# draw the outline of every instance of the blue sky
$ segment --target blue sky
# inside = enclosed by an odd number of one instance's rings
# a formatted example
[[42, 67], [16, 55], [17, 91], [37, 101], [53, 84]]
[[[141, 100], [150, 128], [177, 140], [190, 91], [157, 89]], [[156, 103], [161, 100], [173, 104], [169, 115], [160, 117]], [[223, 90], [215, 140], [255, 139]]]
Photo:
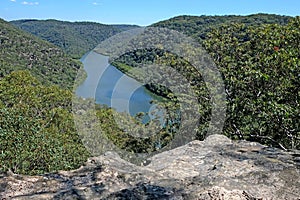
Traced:
[[27, 19], [54, 19], [70, 21], [93, 21], [108, 24], [129, 24], [148, 25], [161, 20], [184, 14], [193, 15], [222, 15], [229, 14], [244, 15], [258, 13], [268, 13], [295, 16], [300, 14], [300, 0], [145, 0], [60, 0], [0, 0], [0, 17], [6, 20]]

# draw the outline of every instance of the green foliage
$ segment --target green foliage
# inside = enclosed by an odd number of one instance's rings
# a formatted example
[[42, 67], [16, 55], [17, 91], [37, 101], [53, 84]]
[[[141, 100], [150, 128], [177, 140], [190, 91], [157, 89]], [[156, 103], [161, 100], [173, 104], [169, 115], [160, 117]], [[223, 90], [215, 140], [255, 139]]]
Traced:
[[163, 21], [153, 24], [153, 26], [161, 27], [175, 30], [183, 33], [189, 36], [192, 36], [197, 39], [205, 39], [207, 34], [213, 29], [218, 27], [224, 24], [238, 23], [242, 23], [246, 25], [255, 25], [257, 26], [263, 24], [287, 24], [291, 17], [286, 16], [282, 16], [270, 14], [253, 14], [255, 15], [241, 16], [234, 15], [222, 16], [189, 16], [187, 15], [179, 16]]
[[16, 71], [0, 80], [0, 171], [4, 171], [11, 170], [15, 173], [28, 174], [38, 174], [60, 170], [68, 170], [76, 168], [83, 164], [89, 155], [84, 146], [83, 146], [74, 126], [73, 116], [71, 112], [71, 104], [72, 92], [61, 89], [56, 86], [43, 86], [27, 71]]
[[[191, 135], [190, 133], [194, 132], [193, 128], [199, 124], [196, 137], [200, 140], [204, 138], [208, 127], [211, 113], [211, 109], [209, 92], [203, 79], [199, 72], [185, 60], [178, 56], [160, 49], [139, 49], [134, 51], [125, 53], [115, 60], [113, 61], [113, 65], [123, 72], [137, 80], [143, 80], [144, 75], [151, 77], [151, 81], [159, 83], [166, 83], [164, 74], [158, 73], [154, 71], [152, 72], [148, 71], [145, 73], [139, 73], [139, 68], [144, 65], [151, 66], [153, 63], [156, 67], [161, 65], [162, 69], [171, 67], [177, 71], [181, 75], [180, 79], [185, 78], [190, 84], [191, 89], [192, 89], [197, 97], [199, 114], [200, 119], [191, 118], [190, 114], [198, 112], [191, 109], [191, 111], [185, 110], [183, 113], [179, 112], [181, 105], [186, 109], [196, 108], [192, 104], [195, 102], [190, 99], [194, 97], [187, 95], [184, 87], [180, 84], [176, 83], [176, 77], [168, 77], [168, 80], [175, 81], [172, 86], [175, 91], [185, 91], [181, 94], [177, 92], [175, 95], [167, 85], [149, 83], [144, 86], [155, 94], [162, 97], [160, 101], [155, 103], [162, 106], [166, 111], [165, 116], [165, 122], [162, 135], [170, 135], [165, 138], [160, 140], [163, 145], [162, 147], [166, 146], [175, 136], [182, 137]], [[189, 125], [179, 131], [180, 123], [180, 118], [189, 118], [188, 123]], [[152, 139], [148, 142], [153, 145], [158, 141]]]
[[[287, 24], [290, 17], [259, 14], [244, 17], [240, 16], [202, 16], [198, 17], [182, 16], [158, 23], [153, 26], [166, 27], [181, 31], [200, 40], [215, 61], [224, 79], [227, 98], [227, 118], [223, 133], [235, 139], [245, 139], [288, 149], [300, 149], [300, 108], [299, 104], [300, 52], [300, 17], [294, 18]], [[78, 69], [82, 64], [69, 58], [55, 46], [13, 27], [1, 19], [0, 21], [0, 171], [11, 170], [16, 173], [35, 174], [76, 168], [83, 164], [89, 155], [76, 131], [72, 113], [72, 92], [61, 88], [71, 89]], [[143, 126], [137, 119], [103, 106], [96, 106], [96, 111], [89, 106], [78, 109], [83, 113], [81, 136], [86, 133], [88, 142], [102, 142], [105, 137], [120, 149], [135, 153], [151, 153], [164, 147], [173, 139], [175, 134], [185, 134], [192, 131], [187, 129], [177, 133], [180, 119], [176, 113], [179, 99], [168, 88], [161, 85], [149, 84], [148, 89], [166, 98], [162, 103], [164, 107], [168, 107], [167, 123], [157, 132], [157, 120]], [[63, 48], [65, 52], [77, 57], [96, 46], [99, 42], [116, 33], [133, 27], [125, 26], [112, 27], [89, 22], [77, 23], [61, 22], [53, 20], [42, 21], [26, 20], [13, 23]], [[158, 49], [147, 49], [126, 53], [113, 63], [127, 74], [140, 64], [155, 64], [172, 67], [186, 78], [197, 95], [199, 104], [198, 139], [203, 139], [210, 116], [211, 109], [209, 93], [201, 76], [187, 61], [169, 52], [165, 52]], [[99, 126], [92, 127], [94, 122], [88, 121], [95, 111]], [[136, 73], [128, 74], [137, 79], [141, 78]], [[195, 119], [189, 119], [188, 123], [194, 123]], [[101, 128], [103, 135], [93, 134], [98, 133]], [[164, 77], [157, 75], [157, 81]], [[85, 126], [92, 126], [87, 132]], [[135, 117], [142, 117], [143, 112]], [[184, 104], [189, 105], [188, 99]], [[122, 126], [116, 122], [122, 122]]]
[[[153, 26], [166, 27], [181, 31], [200, 40], [206, 50], [211, 54], [224, 78], [227, 100], [227, 117], [223, 133], [233, 138], [257, 141], [272, 146], [288, 149], [300, 149], [300, 135], [299, 86], [300, 42], [299, 17], [294, 18], [282, 16], [259, 14], [245, 17], [237, 16], [211, 17], [202, 16], [200, 17], [182, 16], [158, 23]], [[207, 123], [210, 119], [209, 94], [201, 77], [187, 62], [170, 53], [152, 49], [145, 49], [127, 53], [123, 55], [115, 62], [120, 69], [127, 73], [131, 66], [136, 68], [140, 63], [147, 64], [153, 62], [174, 68], [188, 79], [199, 98], [200, 126], [198, 132], [198, 139], [203, 139]], [[167, 90], [162, 91], [160, 87], [149, 88], [155, 93], [165, 96], [170, 94]], [[139, 75], [128, 74], [139, 80]], [[291, 22], [287, 23], [290, 18]]]
[[280, 25], [276, 24], [256, 26], [246, 26], [243, 24], [238, 24], [224, 25], [210, 32], [207, 39], [204, 43], [205, 48], [210, 52], [217, 64], [224, 77], [228, 102], [227, 119], [224, 133], [235, 138], [251, 140], [274, 146], [279, 146], [283, 148], [300, 148], [300, 118], [299, 101], [300, 95], [299, 91], [300, 57], [300, 18], [296, 17], [290, 21], [288, 25]]
[[[101, 125], [101, 128], [105, 134], [107, 138], [120, 148], [129, 152], [138, 153], [151, 153], [167, 145], [169, 141], [173, 138], [172, 134], [168, 132], [165, 128], [161, 128], [158, 122], [153, 121], [148, 123], [144, 125], [138, 120], [139, 115], [134, 118], [125, 113], [117, 113], [114, 109], [98, 106], [96, 114], [99, 121]], [[121, 122], [121, 125], [116, 123], [116, 121]], [[141, 112], [140, 115], [144, 115]], [[156, 128], [160, 127], [159, 129]]]
[[18, 27], [39, 37], [59, 47], [65, 51], [69, 55], [75, 58], [80, 58], [87, 52], [91, 50], [97, 46], [100, 42], [116, 34], [133, 28], [137, 28], [139, 26], [129, 25], [106, 25], [98, 23], [90, 22], [69, 22], [54, 20], [20, 20], [16, 21], [12, 21], [11, 23]]
[[54, 84], [64, 88], [71, 89], [76, 76], [77, 72], [81, 65], [79, 61], [68, 58], [63, 52], [62, 50], [51, 44], [35, 37], [19, 29], [0, 19], [0, 78], [15, 70], [30, 70], [32, 74], [42, 83], [48, 85]]

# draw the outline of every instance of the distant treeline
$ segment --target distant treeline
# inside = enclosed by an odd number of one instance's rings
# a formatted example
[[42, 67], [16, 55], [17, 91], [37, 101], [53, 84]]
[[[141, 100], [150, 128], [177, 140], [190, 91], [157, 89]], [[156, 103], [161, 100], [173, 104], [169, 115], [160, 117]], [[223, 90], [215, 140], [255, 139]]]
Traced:
[[137, 28], [139, 26], [131, 25], [108, 25], [92, 22], [72, 22], [53, 20], [19, 20], [17, 21], [11, 21], [11, 23], [25, 31], [37, 36], [63, 49], [65, 53], [75, 58], [80, 58], [86, 53], [94, 48], [102, 41], [116, 34], [133, 28]]

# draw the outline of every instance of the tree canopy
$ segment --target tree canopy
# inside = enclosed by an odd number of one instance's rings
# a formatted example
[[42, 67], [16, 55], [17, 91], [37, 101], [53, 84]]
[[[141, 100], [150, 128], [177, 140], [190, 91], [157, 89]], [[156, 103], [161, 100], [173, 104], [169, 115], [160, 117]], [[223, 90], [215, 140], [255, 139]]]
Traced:
[[[227, 116], [223, 133], [235, 139], [245, 139], [285, 149], [300, 149], [300, 142], [299, 79], [299, 70], [300, 60], [299, 47], [300, 42], [299, 17], [294, 18], [282, 16], [259, 14], [245, 17], [237, 16], [211, 17], [207, 16], [198, 17], [182, 16], [155, 24], [155, 26], [172, 28], [183, 32], [199, 41], [211, 56], [216, 64], [224, 79], [227, 98]], [[200, 124], [204, 124], [210, 120], [210, 105], [205, 99], [210, 98], [202, 79], [192, 70], [193, 66], [176, 55], [156, 49], [146, 49], [126, 53], [115, 61], [116, 66], [124, 72], [127, 73], [131, 67], [135, 67], [142, 63], [146, 64], [150, 62], [160, 63], [175, 69], [188, 78], [199, 96], [201, 117]], [[162, 92], [162, 88], [155, 86], [149, 89], [158, 94], [168, 96], [168, 91]], [[201, 140], [206, 135], [203, 127], [198, 135]]]
[[48, 85], [54, 84], [64, 88], [72, 89], [77, 72], [77, 71], [82, 65], [79, 61], [72, 59], [60, 49], [52, 44], [51, 44], [23, 31], [0, 19], [0, 78], [16, 70], [28, 70], [42, 83]]
[[[39, 174], [63, 169], [68, 170], [81, 166], [91, 154], [83, 144], [83, 136], [88, 135], [88, 142], [102, 141], [98, 137], [107, 139], [120, 149], [134, 153], [150, 154], [169, 144], [176, 134], [184, 134], [193, 131], [188, 128], [181, 133], [176, 132], [180, 126], [180, 116], [169, 114], [167, 123], [157, 133], [145, 138], [133, 136], [155, 131], [149, 124], [142, 126], [138, 119], [144, 113], [140, 113], [134, 118], [101, 105], [94, 105], [94, 100], [75, 98], [71, 92], [78, 69], [82, 70], [82, 64], [77, 60], [71, 59], [70, 56], [78, 57], [95, 46], [101, 41], [112, 35], [135, 27], [126, 25], [110, 26], [86, 22], [74, 23], [51, 20], [42, 21], [30, 20], [15, 21], [14, 24], [39, 36], [53, 43], [47, 42], [21, 30], [0, 19], [0, 171], [11, 170], [16, 173], [29, 174]], [[259, 14], [248, 16], [181, 16], [157, 23], [152, 26], [171, 28], [182, 32], [198, 41], [214, 61], [224, 80], [227, 104], [226, 118], [223, 134], [235, 139], [244, 139], [284, 149], [300, 149], [300, 108], [299, 104], [300, 92], [300, 17], [291, 17], [272, 15]], [[210, 94], [201, 74], [184, 58], [158, 48], [136, 50], [123, 54], [113, 62], [118, 69], [139, 80], [139, 74], [133, 74], [131, 69], [136, 68], [142, 64], [157, 64], [174, 69], [188, 80], [197, 97], [200, 119], [190, 119], [191, 124], [197, 121], [197, 139], [203, 139], [206, 134], [206, 129], [211, 116]], [[176, 113], [178, 108], [178, 99], [170, 89], [161, 85], [150, 84], [145, 86], [156, 94], [164, 97], [162, 103]], [[77, 111], [86, 117], [79, 119], [80, 131], [75, 128], [72, 101], [86, 102], [80, 105], [93, 104], [91, 107], [79, 107]], [[93, 113], [100, 124], [87, 131], [86, 126], [92, 126], [88, 120]], [[120, 120], [125, 124], [121, 129], [115, 120]], [[157, 74], [156, 79], [163, 79], [163, 75]], [[102, 135], [93, 134], [102, 129]], [[151, 41], [141, 41], [147, 43]]]
[[54, 20], [19, 20], [17, 21], [12, 21], [11, 23], [25, 31], [37, 36], [63, 49], [65, 53], [75, 58], [80, 58], [86, 53], [94, 48], [102, 41], [116, 34], [133, 28], [137, 28], [139, 26], [131, 25], [108, 25], [92, 22], [70, 22]]
[[5, 171], [10, 170], [15, 173], [30, 174], [38, 174], [55, 171], [61, 169], [68, 170], [76, 168], [86, 161], [89, 154], [83, 145], [75, 127], [71, 107], [72, 92], [62, 89], [57, 86], [43, 86], [31, 75], [29, 71], [15, 71], [0, 80], [0, 162], [0, 171]]

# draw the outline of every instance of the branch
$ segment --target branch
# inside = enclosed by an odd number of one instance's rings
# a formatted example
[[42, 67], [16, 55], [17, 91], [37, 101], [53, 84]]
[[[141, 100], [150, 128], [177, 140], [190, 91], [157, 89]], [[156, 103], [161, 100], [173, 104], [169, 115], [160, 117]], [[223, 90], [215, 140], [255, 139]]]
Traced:
[[287, 151], [287, 149], [280, 143], [271, 138], [272, 137], [266, 136], [252, 135], [249, 136], [263, 139], [267, 139], [280, 146], [280, 148], [284, 150], [285, 151]]

